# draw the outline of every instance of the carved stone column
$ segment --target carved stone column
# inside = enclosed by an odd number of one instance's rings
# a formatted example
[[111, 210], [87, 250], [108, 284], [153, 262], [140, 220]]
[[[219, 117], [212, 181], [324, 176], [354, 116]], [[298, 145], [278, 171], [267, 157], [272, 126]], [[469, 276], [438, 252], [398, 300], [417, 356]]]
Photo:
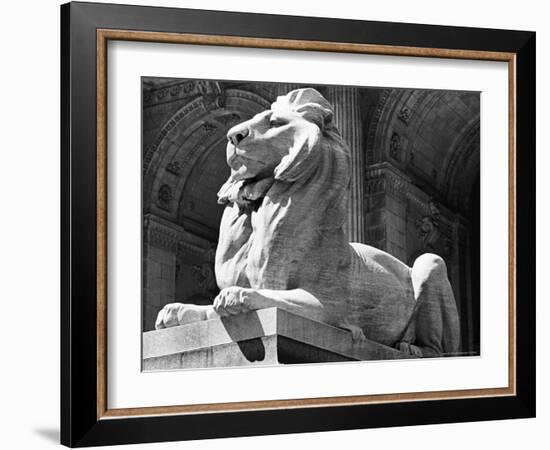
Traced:
[[182, 228], [153, 214], [146, 214], [144, 222], [143, 260], [142, 264], [143, 276], [142, 286], [143, 290], [143, 331], [154, 329], [154, 325], [158, 311], [165, 305], [175, 301], [175, 289], [176, 259], [178, 244]]
[[335, 86], [327, 88], [327, 99], [332, 105], [334, 109], [334, 121], [349, 147], [351, 155], [351, 180], [348, 201], [348, 220], [347, 229], [349, 240], [353, 242], [365, 242], [363, 196], [364, 198], [364, 162], [361, 115], [360, 115], [359, 92], [357, 88]]

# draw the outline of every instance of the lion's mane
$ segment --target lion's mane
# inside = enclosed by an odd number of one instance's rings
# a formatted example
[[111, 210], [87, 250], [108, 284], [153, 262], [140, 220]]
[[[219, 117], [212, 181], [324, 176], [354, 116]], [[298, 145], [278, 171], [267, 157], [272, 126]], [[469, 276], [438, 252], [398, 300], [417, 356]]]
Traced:
[[332, 275], [350, 263], [349, 245], [344, 229], [347, 211], [347, 193], [350, 176], [350, 157], [348, 148], [332, 121], [333, 111], [325, 107], [319, 112], [319, 105], [309, 103], [303, 120], [312, 120], [319, 126], [320, 134], [313, 148], [300, 149], [306, 154], [298, 161], [288, 161], [287, 172], [283, 175], [275, 173], [271, 179], [246, 183], [229, 180], [220, 190], [219, 202], [227, 204], [220, 227], [220, 236], [216, 256], [216, 277], [220, 288], [232, 286], [287, 290], [299, 287], [307, 290], [317, 297], [328, 308], [331, 302], [346, 295], [340, 288], [328, 282]]

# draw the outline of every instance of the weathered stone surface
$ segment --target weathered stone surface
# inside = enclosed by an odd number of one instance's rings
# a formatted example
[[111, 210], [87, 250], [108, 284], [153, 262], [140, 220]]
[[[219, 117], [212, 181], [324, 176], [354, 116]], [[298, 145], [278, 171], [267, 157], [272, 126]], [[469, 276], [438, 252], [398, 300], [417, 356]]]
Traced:
[[[170, 303], [159, 313], [155, 328], [166, 328], [215, 317], [227, 317], [273, 306], [314, 320], [350, 330], [355, 341], [371, 340], [386, 346], [396, 346], [416, 356], [436, 356], [457, 352], [460, 340], [457, 307], [442, 258], [432, 254], [420, 255], [410, 267], [392, 255], [373, 247], [357, 243], [349, 244], [346, 234], [348, 184], [350, 177], [350, 152], [333, 120], [334, 112], [328, 101], [316, 89], [298, 89], [278, 98], [269, 109], [230, 129], [227, 135], [227, 161], [232, 173], [219, 192], [218, 201], [226, 206], [221, 222], [215, 261], [216, 281], [221, 290], [211, 307]], [[387, 197], [388, 214], [394, 214], [396, 231], [404, 228], [401, 217], [405, 203]], [[405, 235], [395, 240], [394, 254], [405, 247]]]
[[213, 319], [165, 329], [144, 333], [143, 344], [143, 370], [156, 370], [254, 365], [265, 365], [366, 360], [401, 359], [410, 357], [410, 355], [372, 341], [354, 341], [350, 332], [302, 317], [277, 308], [268, 308], [239, 315]]
[[[146, 371], [200, 368], [231, 367], [247, 365], [279, 365], [277, 347], [277, 336], [272, 335], [238, 342], [221, 344], [212, 346], [149, 358], [143, 360], [143, 370]], [[194, 328], [195, 324], [182, 326]], [[185, 331], [176, 327], [180, 333]]]

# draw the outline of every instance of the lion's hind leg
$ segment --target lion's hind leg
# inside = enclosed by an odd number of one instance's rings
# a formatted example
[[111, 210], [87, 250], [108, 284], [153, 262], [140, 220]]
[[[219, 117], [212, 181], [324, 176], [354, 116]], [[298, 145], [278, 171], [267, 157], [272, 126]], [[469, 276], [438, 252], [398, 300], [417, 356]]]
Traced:
[[417, 356], [421, 353], [423, 357], [434, 357], [458, 353], [460, 342], [460, 329], [457, 308], [451, 286], [448, 280], [446, 265], [442, 258], [433, 254], [425, 254], [417, 258], [411, 270], [411, 277], [416, 303], [415, 309], [408, 327], [401, 341], [396, 344], [397, 348]]

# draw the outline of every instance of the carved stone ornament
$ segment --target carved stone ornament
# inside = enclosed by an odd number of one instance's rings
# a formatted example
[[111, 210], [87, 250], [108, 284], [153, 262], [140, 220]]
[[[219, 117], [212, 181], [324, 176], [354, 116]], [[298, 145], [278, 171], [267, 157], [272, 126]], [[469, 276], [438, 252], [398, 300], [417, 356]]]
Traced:
[[202, 131], [206, 134], [210, 134], [214, 131], [216, 130], [216, 126], [214, 124], [207, 122], [206, 122], [201, 125], [201, 127]]
[[179, 238], [179, 233], [175, 230], [147, 217], [144, 221], [143, 230], [147, 243], [152, 246], [173, 252], [177, 250]]
[[[156, 323], [157, 329], [213, 318], [242, 314], [250, 311], [273, 307], [313, 320], [348, 330], [351, 334], [350, 345], [359, 345], [367, 339], [414, 356], [438, 356], [455, 353], [459, 346], [459, 320], [456, 305], [443, 260], [432, 253], [418, 256], [411, 268], [383, 251], [370, 246], [348, 242], [345, 230], [347, 214], [347, 190], [350, 173], [349, 151], [333, 122], [333, 107], [316, 89], [295, 89], [273, 102], [269, 115], [261, 114], [229, 130], [226, 156], [232, 174], [218, 192], [218, 202], [225, 206], [220, 226], [220, 234], [215, 256], [215, 275], [220, 291], [211, 305], [169, 304], [159, 312]], [[196, 268], [194, 276], [203, 277], [202, 269]], [[438, 214], [434, 208], [429, 216], [433, 219]]]
[[417, 220], [415, 223], [419, 238], [423, 241], [423, 247], [429, 249], [433, 247], [441, 237], [440, 224], [440, 212], [436, 205], [433, 201], [428, 204], [429, 214]]
[[213, 287], [215, 287], [215, 277], [214, 272], [210, 264], [203, 263], [191, 266], [191, 271], [193, 278], [197, 284], [203, 291], [207, 291]]
[[167, 165], [166, 170], [171, 173], [177, 176], [180, 176], [182, 172], [182, 167], [179, 161], [172, 161]]
[[398, 115], [398, 119], [406, 125], [408, 125], [410, 121], [411, 117], [411, 110], [406, 106], [404, 106], [400, 111]]
[[170, 186], [166, 184], [164, 184], [159, 188], [158, 195], [158, 202], [159, 206], [165, 209], [169, 208], [170, 205], [173, 198], [172, 190]]
[[201, 80], [196, 82], [198, 89], [202, 96], [204, 106], [207, 111], [209, 111], [221, 108], [225, 105], [225, 99], [222, 87], [219, 82], [214, 82]]
[[394, 132], [391, 137], [389, 147], [389, 154], [391, 158], [397, 161], [401, 159], [402, 146], [401, 139], [398, 133]]

